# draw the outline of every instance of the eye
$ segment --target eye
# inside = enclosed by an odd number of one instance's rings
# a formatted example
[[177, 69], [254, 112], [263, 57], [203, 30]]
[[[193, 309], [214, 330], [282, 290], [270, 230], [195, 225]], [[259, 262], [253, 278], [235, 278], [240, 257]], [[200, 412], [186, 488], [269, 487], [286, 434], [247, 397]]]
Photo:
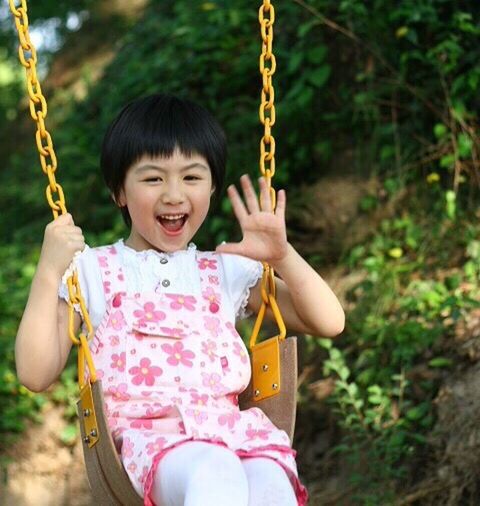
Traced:
[[197, 176], [193, 175], [189, 175], [184, 178], [187, 180], [199, 180], [202, 179]]
[[152, 178], [148, 178], [143, 181], [147, 182], [154, 182], [161, 181], [161, 178], [159, 177], [150, 177]]

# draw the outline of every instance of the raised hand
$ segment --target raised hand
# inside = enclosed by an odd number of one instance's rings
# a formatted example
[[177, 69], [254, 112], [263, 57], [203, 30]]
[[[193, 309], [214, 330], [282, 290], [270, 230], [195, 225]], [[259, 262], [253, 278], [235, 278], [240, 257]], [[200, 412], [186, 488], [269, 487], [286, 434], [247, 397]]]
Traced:
[[38, 265], [38, 269], [48, 273], [60, 279], [72, 260], [76, 251], [81, 251], [85, 246], [84, 236], [80, 227], [75, 226], [72, 216], [68, 213], [60, 216], [48, 224], [45, 229], [44, 239]]
[[246, 205], [246, 207], [234, 185], [229, 186], [227, 190], [233, 209], [241, 228], [244, 237], [239, 243], [227, 243], [219, 245], [215, 250], [219, 252], [239, 254], [255, 260], [267, 262], [273, 266], [287, 255], [288, 246], [285, 221], [286, 195], [284, 189], [278, 192], [275, 212], [271, 212], [271, 198], [265, 177], [260, 177], [260, 198], [261, 208], [254, 188], [248, 175], [243, 175], [240, 180]]

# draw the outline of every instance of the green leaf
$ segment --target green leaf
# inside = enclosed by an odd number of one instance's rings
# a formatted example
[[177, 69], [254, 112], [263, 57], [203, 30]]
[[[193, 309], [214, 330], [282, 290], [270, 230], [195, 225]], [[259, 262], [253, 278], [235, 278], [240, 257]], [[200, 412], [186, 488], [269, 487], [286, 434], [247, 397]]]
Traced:
[[316, 64], [320, 64], [324, 60], [327, 53], [327, 46], [323, 45], [322, 45], [312, 49], [307, 52], [307, 60], [311, 63]]
[[63, 429], [60, 435], [60, 438], [62, 442], [66, 445], [70, 445], [75, 444], [78, 436], [77, 425], [70, 424]]
[[434, 127], [434, 134], [437, 139], [441, 139], [442, 138], [448, 133], [448, 129], [447, 128], [444, 124], [440, 123], [437, 123]]
[[444, 357], [437, 357], [433, 359], [431, 359], [428, 363], [430, 367], [436, 368], [449, 367], [454, 363], [451, 359]]
[[325, 84], [329, 77], [331, 72], [331, 67], [328, 65], [323, 65], [312, 72], [308, 77], [310, 82], [317, 87], [321, 87]]
[[473, 141], [470, 136], [469, 136], [464, 133], [462, 133], [458, 135], [457, 140], [458, 146], [459, 156], [464, 159], [470, 157], [472, 152]]

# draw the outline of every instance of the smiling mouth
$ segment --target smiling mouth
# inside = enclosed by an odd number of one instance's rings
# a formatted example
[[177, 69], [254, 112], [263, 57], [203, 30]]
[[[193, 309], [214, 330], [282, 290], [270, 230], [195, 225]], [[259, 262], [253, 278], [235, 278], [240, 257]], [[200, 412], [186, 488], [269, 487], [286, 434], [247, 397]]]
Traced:
[[178, 214], [176, 215], [161, 215], [157, 216], [157, 220], [163, 228], [169, 232], [179, 232], [183, 227], [185, 223], [188, 218], [188, 214]]

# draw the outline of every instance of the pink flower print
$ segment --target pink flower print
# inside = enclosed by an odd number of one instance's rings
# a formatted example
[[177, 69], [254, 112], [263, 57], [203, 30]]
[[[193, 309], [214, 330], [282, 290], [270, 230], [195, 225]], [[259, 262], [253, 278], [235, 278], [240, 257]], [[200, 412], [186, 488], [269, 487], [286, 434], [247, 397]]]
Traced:
[[175, 342], [173, 346], [169, 344], [164, 344], [160, 347], [163, 351], [170, 355], [167, 360], [167, 363], [173, 366], [176, 366], [180, 363], [188, 367], [192, 367], [193, 363], [189, 360], [195, 357], [195, 353], [190, 350], [183, 350], [184, 346], [182, 342]]
[[133, 443], [128, 437], [123, 438], [122, 450], [121, 448], [122, 455], [123, 457], [128, 458], [132, 457], [133, 455], [134, 444]]
[[155, 310], [155, 304], [152, 302], [146, 302], [143, 307], [144, 310], [135, 310], [133, 314], [138, 318], [138, 325], [142, 326], [146, 326], [146, 324], [152, 322], [156, 322], [164, 320], [166, 316], [164, 312]]
[[190, 409], [186, 409], [185, 413], [189, 416], [192, 416], [195, 420], [196, 423], [200, 425], [205, 421], [208, 419], [208, 414], [204, 412], [197, 409], [193, 409], [189, 408]]
[[111, 364], [111, 368], [117, 368], [119, 372], [123, 372], [125, 369], [126, 358], [126, 354], [127, 353], [123, 352], [119, 354], [112, 354], [111, 358], [112, 362]]
[[203, 298], [211, 303], [216, 302], [214, 303], [219, 303], [221, 298], [220, 294], [214, 291], [212, 287], [207, 287], [202, 293]]
[[209, 282], [215, 285], [219, 285], [219, 281], [217, 276], [213, 275], [209, 275], [208, 278]]
[[119, 401], [128, 401], [131, 397], [127, 392], [128, 385], [125, 383], [121, 383], [117, 386], [110, 386], [107, 391], [112, 397], [114, 400]]
[[113, 255], [116, 255], [117, 253], [116, 248], [114, 246], [110, 246], [107, 248], [109, 253]]
[[213, 313], [217, 313], [219, 311], [220, 307], [220, 294], [214, 291], [212, 287], [207, 287], [207, 289], [202, 292], [202, 294], [203, 298], [207, 300], [209, 304], [209, 311]]
[[163, 374], [163, 370], [159, 367], [155, 366], [150, 366], [151, 362], [149, 358], [142, 358], [140, 361], [140, 366], [133, 367], [129, 369], [129, 373], [133, 376], [132, 381], [133, 385], [141, 385], [144, 381], [147, 386], [152, 386], [155, 382], [155, 376], [159, 376]]
[[183, 399], [180, 397], [171, 397], [171, 402], [175, 405], [182, 405], [183, 403]]
[[232, 413], [225, 414], [218, 417], [218, 423], [223, 426], [227, 424], [228, 428], [232, 429], [236, 423], [241, 418], [239, 413], [237, 412], [230, 412]]
[[214, 337], [218, 337], [219, 333], [220, 321], [218, 318], [209, 316], [203, 316], [204, 322], [204, 328], [209, 331], [213, 338]]
[[202, 394], [200, 395], [196, 393], [191, 393], [191, 404], [202, 406], [206, 406], [207, 405], [208, 397], [210, 397], [206, 394]]
[[233, 324], [229, 321], [225, 323], [225, 325], [230, 332], [234, 337], [240, 337], [240, 335]]
[[119, 310], [118, 310], [109, 315], [109, 319], [107, 323], [107, 327], [111, 327], [115, 330], [120, 330], [126, 323], [123, 313]]
[[195, 304], [198, 302], [194, 296], [187, 295], [185, 296], [177, 294], [167, 294], [165, 295], [173, 301], [170, 303], [170, 307], [175, 310], [179, 310], [183, 307], [188, 310], [193, 311], [195, 310]]
[[144, 466], [143, 469], [141, 476], [139, 477], [140, 481], [140, 483], [144, 484], [147, 478], [149, 469], [148, 466]]
[[202, 344], [202, 353], [206, 354], [209, 358], [211, 362], [214, 362], [217, 356], [215, 352], [217, 348], [216, 344], [213, 340], [209, 340], [207, 341], [203, 341]]
[[137, 468], [137, 464], [136, 463], [132, 461], [129, 465], [128, 463], [127, 469], [131, 472], [133, 473], [135, 472]]
[[100, 267], [104, 268], [108, 268], [108, 258], [105, 256], [99, 256], [98, 258]]
[[248, 438], [250, 440], [258, 438], [264, 440], [268, 440], [268, 435], [269, 435], [271, 431], [263, 429], [261, 429], [257, 430], [252, 428], [252, 424], [248, 424], [248, 428], [245, 433]]
[[216, 270], [217, 270], [217, 260], [213, 259], [210, 259], [206, 257], [202, 258], [198, 260], [198, 265], [201, 270], [209, 269]]
[[202, 382], [203, 386], [210, 387], [215, 393], [220, 394], [226, 389], [221, 383], [221, 376], [216, 373], [210, 373], [212, 374], [201, 372], [203, 378]]
[[152, 429], [153, 423], [152, 425], [152, 420], [147, 418], [139, 418], [134, 420], [130, 423], [130, 427], [133, 428], [141, 429], [143, 428], [148, 429]]
[[234, 351], [233, 349], [234, 354], [238, 355], [240, 358], [242, 363], [247, 363], [248, 361], [248, 356], [241, 344], [237, 342], [234, 342], [233, 345]]
[[109, 337], [111, 347], [112, 346], [116, 346], [118, 345], [120, 341], [118, 336], [116, 335]]
[[163, 333], [163, 335], [174, 338], [178, 338], [178, 339], [186, 337], [183, 330], [184, 329], [176, 328], [161, 327], [160, 329]]
[[147, 455], [157, 454], [161, 452], [161, 451], [164, 447], [167, 441], [166, 439], [162, 437], [158, 437], [155, 441], [154, 443], [148, 443], [146, 446], [147, 451]]
[[111, 282], [109, 281], [105, 281], [103, 282], [104, 290], [105, 294], [110, 294], [111, 290], [110, 288], [111, 284]]

